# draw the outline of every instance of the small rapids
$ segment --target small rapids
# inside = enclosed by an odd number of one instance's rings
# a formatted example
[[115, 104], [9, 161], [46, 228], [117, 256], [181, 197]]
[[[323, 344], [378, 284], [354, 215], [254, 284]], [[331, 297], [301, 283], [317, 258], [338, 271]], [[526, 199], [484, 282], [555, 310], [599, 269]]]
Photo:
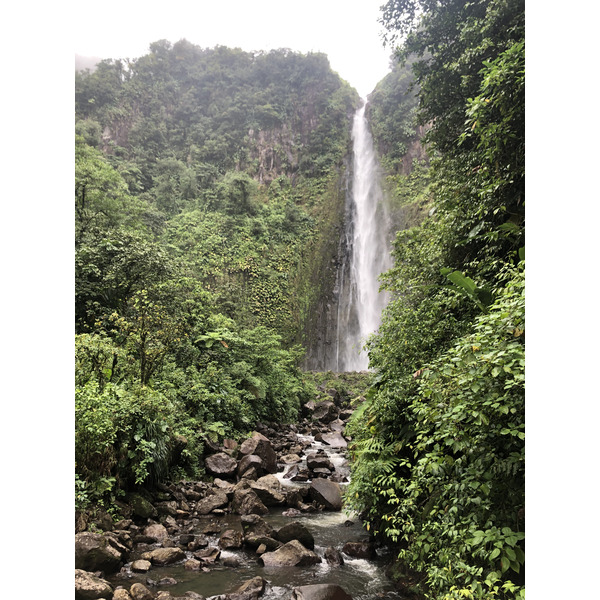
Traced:
[[[271, 508], [269, 513], [262, 518], [276, 530], [293, 521], [298, 521], [308, 529], [314, 538], [314, 552], [321, 558], [321, 562], [312, 566], [296, 567], [266, 567], [262, 565], [257, 554], [249, 548], [221, 550], [219, 559], [204, 570], [196, 571], [186, 570], [182, 563], [163, 567], [155, 566], [147, 573], [135, 573], [126, 567], [125, 572], [111, 578], [114, 585], [122, 585], [129, 588], [134, 582], [141, 582], [155, 591], [168, 590], [172, 596], [182, 596], [188, 591], [196, 592], [208, 599], [219, 600], [221, 595], [235, 592], [243, 583], [257, 576], [263, 577], [269, 584], [261, 597], [265, 600], [291, 600], [294, 588], [307, 585], [332, 583], [340, 586], [355, 600], [402, 599], [384, 573], [386, 557], [378, 555], [371, 560], [350, 557], [342, 551], [347, 542], [368, 541], [368, 535], [357, 516], [344, 511], [338, 512], [327, 511], [286, 515], [284, 508]], [[316, 440], [311, 436], [298, 435], [298, 440], [305, 444], [301, 464], [306, 464], [306, 456], [317, 452], [325, 453], [335, 466], [336, 471], [349, 474], [344, 448], [333, 448]], [[233, 514], [211, 515], [200, 517], [193, 534], [202, 534], [208, 524], [215, 525], [214, 530], [234, 529], [242, 532], [241, 516]], [[310, 480], [306, 482], [294, 482], [285, 478], [285, 472], [290, 468], [286, 465], [276, 476], [283, 486], [294, 488], [310, 485]], [[327, 548], [333, 548], [339, 552], [343, 559], [343, 565], [331, 564], [324, 558]], [[206, 534], [210, 547], [218, 547], [220, 533]], [[169, 585], [162, 584], [161, 580], [172, 577], [177, 583]], [[192, 558], [192, 552], [186, 552], [187, 558]], [[134, 561], [139, 556], [131, 556]]]

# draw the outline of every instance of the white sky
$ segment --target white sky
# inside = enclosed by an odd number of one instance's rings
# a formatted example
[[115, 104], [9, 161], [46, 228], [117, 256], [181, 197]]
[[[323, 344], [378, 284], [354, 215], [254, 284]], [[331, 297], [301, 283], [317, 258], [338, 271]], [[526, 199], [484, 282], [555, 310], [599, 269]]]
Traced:
[[72, 21], [73, 49], [75, 54], [105, 58], [135, 58], [148, 52], [149, 44], [160, 39], [166, 39], [173, 43], [183, 38], [200, 47], [209, 48], [218, 45], [240, 48], [247, 51], [286, 48], [301, 52], [320, 51], [328, 55], [332, 69], [356, 89], [364, 98], [389, 71], [389, 51], [383, 47], [380, 35], [382, 28], [379, 24], [380, 8], [386, 0], [196, 0], [175, 0], [157, 3], [137, 0], [107, 0], [102, 2], [81, 2], [74, 4]]

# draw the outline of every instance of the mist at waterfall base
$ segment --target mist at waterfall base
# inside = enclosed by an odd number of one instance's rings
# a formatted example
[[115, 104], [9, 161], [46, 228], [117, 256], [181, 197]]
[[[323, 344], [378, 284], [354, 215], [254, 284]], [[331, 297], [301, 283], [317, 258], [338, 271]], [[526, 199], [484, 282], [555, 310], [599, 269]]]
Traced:
[[309, 370], [342, 372], [367, 370], [369, 365], [368, 355], [363, 348], [368, 337], [377, 330], [381, 322], [382, 311], [389, 301], [389, 292], [380, 291], [379, 275], [391, 268], [390, 217], [381, 185], [381, 172], [365, 112], [367, 104], [363, 104], [354, 115], [352, 131], [353, 150], [352, 163], [352, 178], [346, 192], [344, 228], [338, 252], [338, 267], [332, 301], [328, 309], [326, 331], [322, 332], [316, 348], [309, 351], [307, 366]]

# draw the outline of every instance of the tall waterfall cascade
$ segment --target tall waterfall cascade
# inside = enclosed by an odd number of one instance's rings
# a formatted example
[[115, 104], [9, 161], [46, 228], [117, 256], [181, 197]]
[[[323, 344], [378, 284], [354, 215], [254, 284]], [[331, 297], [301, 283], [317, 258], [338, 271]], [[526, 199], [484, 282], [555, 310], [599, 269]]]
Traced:
[[363, 348], [368, 337], [377, 330], [381, 322], [382, 312], [389, 300], [389, 292], [380, 291], [379, 275], [392, 267], [391, 250], [392, 230], [390, 216], [381, 185], [381, 172], [365, 112], [364, 103], [354, 114], [352, 131], [353, 153], [348, 165], [350, 176], [345, 182], [345, 197], [343, 230], [338, 246], [334, 287], [316, 318], [319, 324], [314, 339], [308, 348], [304, 366], [307, 370], [324, 371], [331, 370], [335, 372], [368, 370], [369, 365], [368, 356]]
[[381, 322], [382, 312], [389, 300], [389, 292], [379, 291], [380, 285], [379, 276], [391, 267], [390, 221], [381, 186], [381, 173], [365, 113], [366, 104], [355, 112], [352, 131], [353, 155], [352, 184], [346, 208], [345, 240], [346, 250], [341, 268], [338, 273], [338, 297], [335, 360], [335, 371], [359, 371], [368, 369], [368, 354], [362, 349], [368, 337], [377, 330]]

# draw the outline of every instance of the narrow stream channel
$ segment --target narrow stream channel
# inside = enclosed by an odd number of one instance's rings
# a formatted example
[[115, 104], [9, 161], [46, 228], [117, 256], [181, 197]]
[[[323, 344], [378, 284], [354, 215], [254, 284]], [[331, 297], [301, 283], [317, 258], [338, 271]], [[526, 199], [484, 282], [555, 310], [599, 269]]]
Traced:
[[[368, 535], [357, 517], [344, 511], [338, 512], [323, 511], [286, 516], [284, 508], [277, 509], [271, 508], [270, 513], [263, 516], [264, 520], [276, 530], [293, 521], [301, 522], [314, 537], [315, 544], [314, 551], [321, 559], [320, 563], [307, 567], [265, 567], [260, 563], [258, 555], [247, 547], [234, 550], [222, 550], [218, 560], [204, 571], [187, 571], [182, 563], [161, 567], [155, 566], [147, 573], [133, 573], [127, 564], [123, 574], [109, 578], [113, 584], [128, 587], [138, 581], [147, 586], [159, 584], [154, 590], [168, 590], [172, 596], [182, 596], [189, 591], [195, 592], [209, 599], [233, 592], [245, 582], [257, 576], [263, 577], [269, 583], [262, 598], [266, 600], [290, 600], [295, 587], [316, 584], [330, 583], [340, 585], [354, 600], [397, 599], [403, 598], [394, 589], [384, 572], [386, 557], [379, 554], [372, 560], [353, 558], [341, 551], [346, 542], [368, 541]], [[209, 540], [209, 547], [219, 548], [219, 534], [228, 529], [242, 530], [241, 516], [235, 514], [217, 515], [212, 514], [198, 518], [193, 534], [205, 535]], [[349, 473], [344, 449], [331, 447], [316, 441], [310, 436], [297, 435], [300, 442], [311, 442], [304, 450], [301, 464], [305, 464], [307, 454], [323, 451], [335, 466], [336, 473], [346, 478]], [[281, 465], [277, 477], [284, 487], [310, 486], [310, 482], [293, 482], [284, 477], [289, 467]], [[325, 557], [325, 550], [332, 547], [340, 552], [343, 558], [343, 565], [330, 565]], [[178, 583], [169, 585], [159, 585], [160, 579], [173, 578]], [[225, 566], [224, 561], [230, 564], [233, 559], [237, 562], [237, 567]], [[215, 532], [206, 535], [207, 529]], [[139, 557], [133, 554], [132, 561]]]

